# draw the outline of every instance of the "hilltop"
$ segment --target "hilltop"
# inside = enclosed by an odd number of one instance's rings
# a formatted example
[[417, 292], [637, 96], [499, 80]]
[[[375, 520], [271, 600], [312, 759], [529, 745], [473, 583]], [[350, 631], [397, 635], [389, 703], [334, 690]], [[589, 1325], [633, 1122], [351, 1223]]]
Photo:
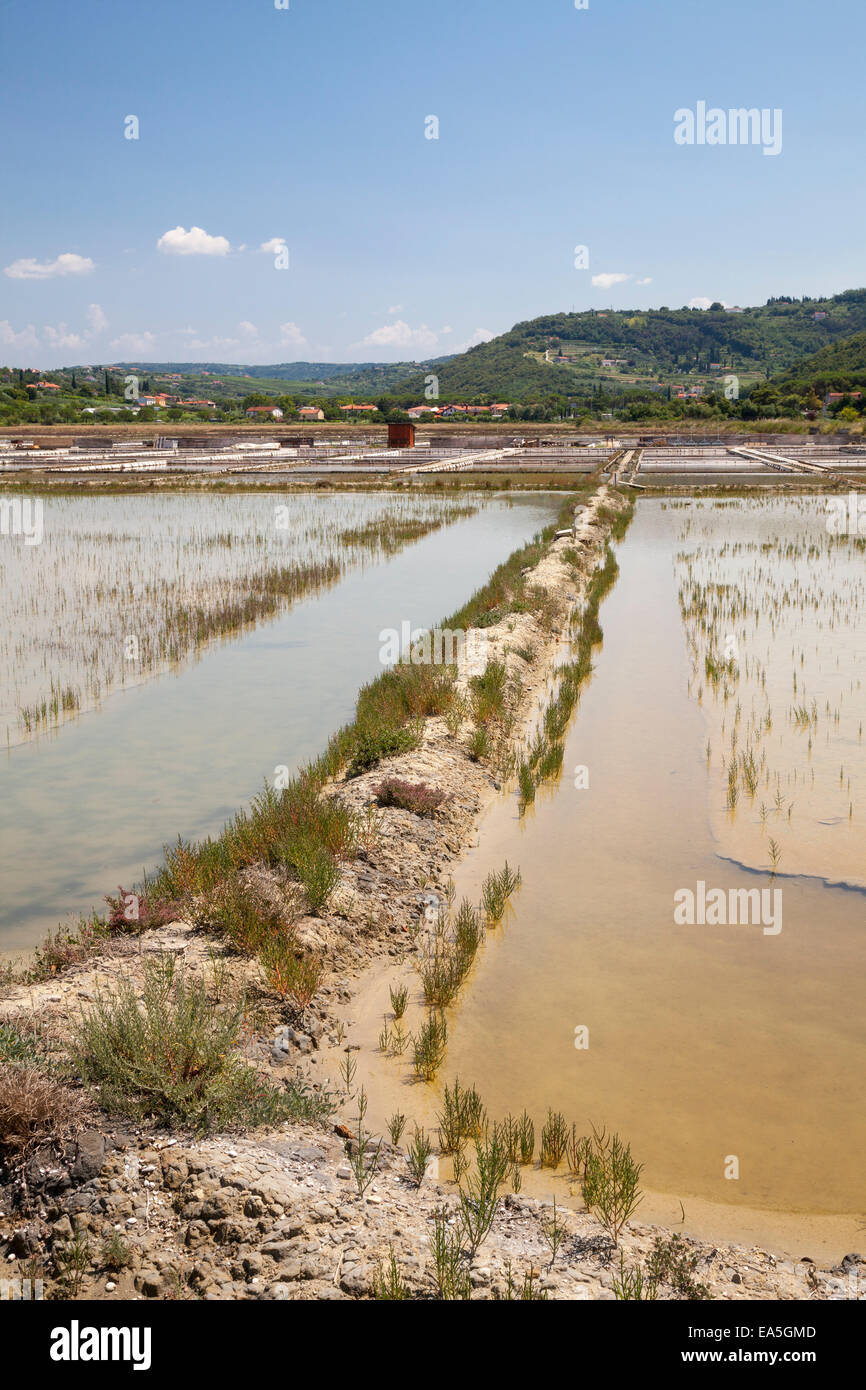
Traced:
[[[327, 421], [350, 421], [344, 405], [365, 403], [364, 418], [376, 422], [425, 403], [431, 373], [438, 379], [438, 405], [510, 403], [510, 419], [614, 418], [627, 421], [681, 419], [814, 419], [826, 393], [858, 389], [866, 379], [866, 289], [853, 289], [829, 298], [772, 298], [762, 306], [632, 310], [548, 314], [517, 324], [502, 335], [457, 355], [418, 363], [288, 363], [253, 366], [226, 363], [130, 362], [68, 368], [46, 374], [14, 368], [0, 368], [0, 424], [60, 424], [124, 419], [242, 423], [250, 406], [278, 405], [287, 421], [311, 403]], [[136, 376], [143, 403], [136, 416], [127, 415], [126, 378]], [[834, 412], [860, 413], [861, 401], [839, 399], [829, 402]]]
[[[438, 370], [441, 397], [449, 399], [483, 393], [503, 401], [561, 395], [570, 399], [591, 397], [593, 393], [665, 388], [687, 375], [709, 386], [734, 372], [745, 387], [790, 369], [842, 340], [866, 331], [866, 289], [856, 289], [826, 299], [781, 297], [768, 300], [765, 305], [739, 309], [717, 304], [708, 309], [655, 309], [551, 314], [517, 324], [506, 333], [453, 358]], [[406, 382], [406, 390], [418, 394], [424, 383], [420, 373]]]

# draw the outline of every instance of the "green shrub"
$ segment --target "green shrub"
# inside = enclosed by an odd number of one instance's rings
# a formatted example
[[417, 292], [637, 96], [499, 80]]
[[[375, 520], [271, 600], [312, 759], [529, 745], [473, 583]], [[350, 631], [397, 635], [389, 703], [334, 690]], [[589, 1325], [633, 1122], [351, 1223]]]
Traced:
[[420, 744], [420, 730], [414, 726], [383, 725], [376, 727], [371, 725], [359, 728], [355, 733], [352, 742], [352, 752], [348, 770], [349, 777], [359, 776], [378, 764], [382, 759], [395, 756], [412, 750]]
[[108, 1110], [199, 1131], [273, 1123], [289, 1117], [313, 1118], [329, 1106], [302, 1091], [284, 1092], [264, 1080], [233, 1051], [240, 1037], [245, 1001], [225, 1005], [211, 999], [204, 982], [187, 982], [183, 974], [175, 971], [173, 961], [154, 960], [145, 963], [141, 1004], [133, 981], [122, 981], [114, 995], [101, 997], [76, 1027], [74, 1053], [84, 1079], [98, 1087], [101, 1103]]

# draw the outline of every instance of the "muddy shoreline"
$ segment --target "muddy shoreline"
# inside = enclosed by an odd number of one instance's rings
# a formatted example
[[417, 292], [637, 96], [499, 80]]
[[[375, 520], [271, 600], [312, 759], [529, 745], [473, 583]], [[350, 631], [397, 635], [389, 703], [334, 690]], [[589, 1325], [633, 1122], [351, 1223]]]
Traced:
[[[21, 1270], [39, 1270], [51, 1298], [337, 1299], [374, 1297], [377, 1274], [391, 1250], [413, 1297], [434, 1297], [429, 1240], [437, 1207], [455, 1208], [455, 1188], [444, 1170], [429, 1173], [418, 1188], [410, 1181], [403, 1147], [383, 1141], [376, 1177], [364, 1193], [357, 1192], [348, 1159], [357, 1087], [370, 1081], [361, 1064], [364, 1045], [350, 1025], [360, 989], [373, 969], [384, 979], [413, 974], [420, 930], [447, 897], [451, 870], [478, 835], [483, 817], [502, 789], [502, 766], [472, 760], [467, 750], [467, 730], [428, 716], [418, 746], [358, 776], [333, 780], [324, 791], [362, 814], [376, 804], [376, 789], [386, 776], [429, 785], [445, 794], [433, 816], [380, 806], [371, 843], [343, 864], [338, 886], [320, 915], [300, 915], [295, 924], [302, 948], [326, 961], [326, 980], [300, 1018], [265, 989], [256, 963], [229, 952], [192, 922], [177, 922], [120, 939], [48, 980], [3, 989], [0, 1022], [34, 1027], [62, 1054], [72, 1018], [124, 978], [140, 982], [147, 961], [168, 954], [194, 977], [207, 978], [215, 963], [256, 1001], [244, 1053], [260, 1072], [278, 1082], [294, 1075], [333, 1093], [346, 1055], [358, 1063], [357, 1082], [345, 1087], [332, 1120], [322, 1127], [285, 1123], [276, 1130], [205, 1138], [113, 1121], [90, 1106], [69, 1140], [30, 1148], [23, 1165], [7, 1165], [0, 1191], [0, 1254]], [[612, 518], [627, 503], [602, 485], [576, 517], [574, 532], [553, 541], [532, 573], [532, 583], [548, 594], [554, 619], [543, 624], [533, 612], [508, 613], [486, 631], [486, 658], [500, 660], [520, 684], [509, 732], [515, 744], [532, 736], [557, 663], [569, 641], [567, 622], [580, 607], [611, 535]], [[552, 1261], [545, 1237], [550, 1205], [537, 1196], [508, 1193], [472, 1270], [473, 1297], [503, 1296], [511, 1269], [555, 1299], [613, 1299], [618, 1256], [592, 1215], [559, 1207], [565, 1243]], [[685, 1237], [696, 1275], [712, 1297], [727, 1299], [834, 1299], [864, 1296], [859, 1256], [822, 1270], [810, 1260], [785, 1261], [756, 1246], [717, 1245]], [[626, 1262], [645, 1259], [657, 1239], [671, 1240], [677, 1231], [642, 1224], [639, 1211], [620, 1241]], [[119, 1270], [106, 1269], [97, 1252], [121, 1231], [131, 1259]], [[74, 1285], [54, 1256], [73, 1243], [89, 1251]], [[257, 886], [263, 895], [284, 893], [285, 884], [262, 868]], [[464, 693], [477, 670], [469, 661], [459, 671], [458, 686]], [[659, 1297], [686, 1296], [667, 1287]]]

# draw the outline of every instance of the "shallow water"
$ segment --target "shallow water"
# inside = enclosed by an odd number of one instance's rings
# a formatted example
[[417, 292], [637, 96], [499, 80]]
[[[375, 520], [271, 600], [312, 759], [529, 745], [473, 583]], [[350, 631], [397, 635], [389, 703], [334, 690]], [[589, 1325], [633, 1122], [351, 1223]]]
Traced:
[[[866, 744], [864, 740], [866, 640], [866, 542], [855, 535], [833, 535], [827, 530], [827, 499], [807, 496], [796, 499], [696, 504], [675, 514], [679, 520], [676, 570], [692, 666], [691, 693], [700, 702], [707, 729], [709, 791], [719, 852], [757, 869], [770, 867], [774, 853], [779, 869], [866, 887]], [[707, 657], [723, 661], [726, 650], [732, 653], [731, 667], [711, 680], [707, 673]]]
[[380, 543], [387, 548], [390, 530], [412, 522], [430, 527], [456, 519], [467, 506], [453, 497], [395, 493], [263, 493], [240, 489], [229, 493], [186, 492], [18, 498], [21, 516], [18, 532], [0, 537], [0, 738], [7, 747], [98, 703], [114, 690], [136, 684], [181, 660], [229, 624], [220, 615], [237, 611], [275, 569], [317, 568], [327, 578], [335, 562], [345, 568], [377, 558]]
[[379, 632], [386, 627], [433, 625], [461, 604], [511, 552], [554, 518], [562, 500], [552, 494], [488, 499], [482, 511], [430, 535], [391, 558], [354, 570], [333, 587], [298, 602], [283, 616], [231, 640], [215, 642], [194, 660], [146, 683], [112, 695], [101, 707], [0, 756], [0, 871], [4, 888], [0, 905], [0, 948], [30, 947], [68, 915], [102, 906], [102, 894], [140, 879], [143, 869], [155, 866], [164, 842], [213, 833], [283, 765], [293, 768], [321, 751], [331, 733], [351, 717], [359, 687], [381, 672]]
[[[709, 1229], [717, 1238], [771, 1239], [796, 1255], [847, 1245], [864, 1209], [866, 1030], [862, 1005], [866, 980], [866, 897], [858, 890], [828, 887], [820, 879], [749, 872], [721, 857], [713, 834], [715, 782], [706, 776], [706, 716], [689, 690], [691, 666], [678, 605], [675, 564], [683, 513], [643, 499], [618, 557], [622, 574], [600, 609], [604, 640], [568, 735], [562, 780], [518, 821], [515, 796], [501, 797], [482, 824], [479, 848], [470, 852], [456, 876], [457, 896], [478, 899], [484, 876], [507, 860], [522, 869], [523, 883], [504, 926], [490, 934], [449, 1018], [448, 1053], [441, 1077], [476, 1084], [493, 1118], [528, 1108], [538, 1133], [549, 1106], [588, 1133], [592, 1124], [625, 1135], [644, 1168], [643, 1185], [657, 1196], [640, 1210], [645, 1219], [679, 1220], [679, 1198], [688, 1215], [710, 1212]], [[676, 925], [673, 894], [702, 882], [709, 888], [781, 890], [781, 931], [769, 935], [763, 925]], [[400, 1061], [367, 1059], [367, 1067], [391, 1078], [385, 1104], [431, 1124], [430, 1088], [402, 1086], [411, 1072], [408, 1055]], [[371, 1022], [387, 1010], [387, 990], [379, 987], [366, 1004]], [[574, 768], [588, 768], [589, 789], [576, 789]], [[589, 1048], [574, 1046], [578, 1027], [589, 1029]]]

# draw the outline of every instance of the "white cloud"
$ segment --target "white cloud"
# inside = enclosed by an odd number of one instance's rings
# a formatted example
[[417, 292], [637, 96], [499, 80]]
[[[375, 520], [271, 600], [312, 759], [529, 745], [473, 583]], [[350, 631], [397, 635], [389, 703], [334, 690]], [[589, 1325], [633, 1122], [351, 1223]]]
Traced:
[[235, 337], [223, 337], [217, 336], [209, 339], [193, 338], [189, 343], [189, 347], [196, 350], [210, 352], [226, 351], [240, 347], [240, 339]]
[[429, 349], [435, 347], [439, 336], [424, 323], [414, 330], [404, 320], [397, 320], [395, 323], [381, 327], [368, 334], [362, 341], [362, 345], [379, 348], [391, 347]]
[[708, 310], [713, 301], [707, 297], [699, 296], [691, 299], [688, 303], [688, 309]]
[[89, 305], [86, 313], [86, 317], [89, 329], [92, 334], [99, 334], [105, 332], [108, 326], [108, 321], [106, 316], [100, 305], [95, 303]]
[[401, 304], [395, 304], [397, 305], [390, 306], [387, 311], [389, 315], [395, 315], [403, 312], [405, 307]]
[[258, 336], [258, 330], [255, 324], [248, 321], [243, 321], [238, 324], [238, 331], [243, 337], [250, 338], [254, 338]]
[[471, 337], [455, 346], [449, 347], [449, 352], [457, 353], [466, 351], [470, 348], [491, 341], [496, 335], [489, 330], [482, 328], [477, 328], [474, 332]]
[[445, 336], [450, 334], [454, 331], [451, 325], [447, 325], [442, 327], [440, 331], [440, 336]]
[[224, 256], [230, 251], [230, 242], [222, 236], [211, 236], [200, 227], [192, 226], [188, 231], [181, 225], [165, 233], [157, 242], [158, 249], [167, 254], [190, 255]]
[[643, 277], [635, 280], [635, 284], [639, 286], [643, 286], [648, 285], [652, 283], [652, 277]]
[[259, 248], [260, 252], [272, 254], [278, 254], [282, 249], [286, 248], [287, 244], [285, 237], [275, 237], [262, 243]]
[[0, 344], [20, 350], [38, 348], [39, 344], [38, 335], [35, 328], [32, 324], [17, 332], [7, 320], [2, 320], [0, 324]]
[[280, 325], [280, 347], [301, 347], [307, 345], [307, 340], [295, 322], [287, 322]]
[[56, 326], [46, 325], [44, 331], [46, 342], [49, 347], [54, 349], [69, 350], [84, 348], [85, 338], [77, 333], [70, 332], [67, 325], [62, 322]]
[[15, 279], [25, 279], [42, 280], [54, 277], [90, 273], [94, 268], [94, 262], [89, 258], [73, 253], [63, 253], [53, 261], [39, 263], [35, 258], [23, 258], [15, 261], [3, 270], [8, 277]]
[[627, 273], [617, 272], [605, 272], [591, 276], [591, 282], [593, 286], [598, 288], [607, 289], [631, 279], [631, 275]]
[[143, 356], [153, 349], [156, 343], [156, 337], [151, 331], [145, 331], [141, 333], [129, 333], [121, 335], [111, 341], [110, 347], [122, 353], [138, 357]]

